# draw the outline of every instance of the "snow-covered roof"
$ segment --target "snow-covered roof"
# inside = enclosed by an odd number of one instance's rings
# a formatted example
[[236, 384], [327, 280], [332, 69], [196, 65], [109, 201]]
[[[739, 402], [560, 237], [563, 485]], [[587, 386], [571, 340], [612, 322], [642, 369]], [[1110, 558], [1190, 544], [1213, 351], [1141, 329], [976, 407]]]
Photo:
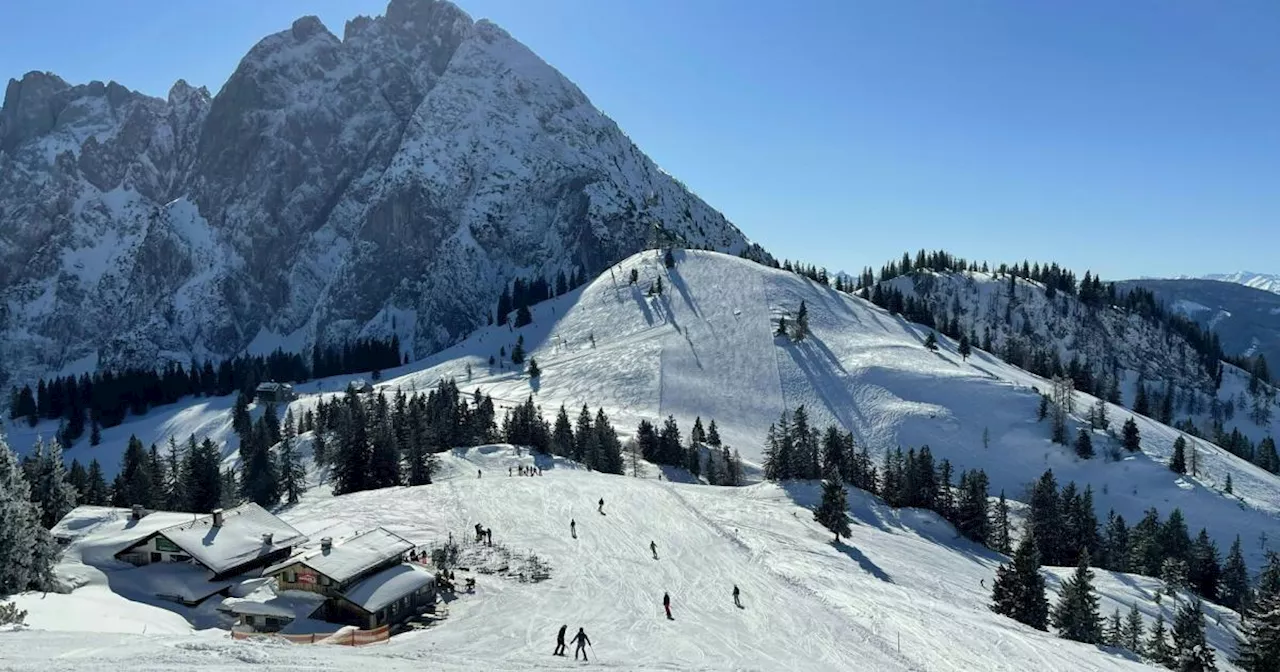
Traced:
[[[214, 515], [207, 515], [194, 520], [160, 530], [161, 534], [202, 564], [219, 574], [263, 556], [306, 542], [306, 536], [255, 503], [251, 502], [224, 512], [222, 525], [214, 527]], [[270, 544], [264, 540], [263, 534], [271, 534]]]
[[280, 594], [265, 600], [230, 598], [223, 600], [220, 610], [237, 614], [249, 614], [292, 619], [308, 617], [327, 599], [322, 595], [297, 591], [286, 591]]
[[264, 574], [272, 574], [292, 564], [300, 562], [340, 583], [353, 579], [372, 568], [401, 556], [414, 548], [413, 543], [381, 527], [377, 527], [335, 542], [327, 553], [321, 548], [311, 549], [264, 570]]
[[286, 383], [270, 382], [263, 382], [257, 386], [256, 391], [263, 392], [268, 391], [292, 390], [292, 385]]
[[112, 579], [115, 584], [112, 589], [120, 592], [123, 583], [127, 583], [129, 589], [166, 598], [176, 598], [192, 604], [231, 587], [232, 581], [212, 581], [212, 575], [208, 570], [192, 564], [180, 562], [161, 562], [117, 573]]
[[371, 613], [376, 612], [395, 601], [425, 586], [433, 584], [435, 580], [434, 575], [426, 568], [409, 563], [402, 563], [368, 577], [344, 592], [343, 597], [352, 603]]
[[91, 506], [85, 505], [76, 507], [69, 512], [52, 528], [51, 533], [56, 537], [70, 540], [76, 544], [84, 562], [91, 565], [116, 565], [114, 555], [160, 530], [199, 518], [200, 514], [160, 511], [149, 512], [141, 519], [133, 520], [131, 508]]

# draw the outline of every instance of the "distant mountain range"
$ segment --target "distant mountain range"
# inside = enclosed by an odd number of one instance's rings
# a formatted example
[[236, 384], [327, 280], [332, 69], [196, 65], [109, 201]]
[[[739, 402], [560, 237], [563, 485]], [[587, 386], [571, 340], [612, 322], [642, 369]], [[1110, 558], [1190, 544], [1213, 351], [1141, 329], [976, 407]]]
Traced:
[[1274, 293], [1280, 294], [1280, 274], [1257, 273], [1249, 271], [1240, 271], [1232, 273], [1212, 274], [1198, 277], [1190, 276], [1175, 276], [1174, 280], [1210, 280], [1243, 285], [1252, 288]]
[[1227, 354], [1246, 355], [1262, 354], [1271, 362], [1280, 361], [1280, 276], [1251, 273], [1235, 273], [1204, 278], [1146, 279], [1119, 282], [1116, 287], [1123, 289], [1138, 286], [1148, 289], [1173, 310], [1215, 330], [1221, 338], [1223, 349]]

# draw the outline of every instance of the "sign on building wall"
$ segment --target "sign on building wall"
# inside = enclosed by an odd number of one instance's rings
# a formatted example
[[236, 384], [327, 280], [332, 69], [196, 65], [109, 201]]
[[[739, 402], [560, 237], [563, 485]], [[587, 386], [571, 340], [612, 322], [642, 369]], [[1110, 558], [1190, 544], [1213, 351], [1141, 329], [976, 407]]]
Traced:
[[312, 573], [299, 573], [297, 578], [299, 583], [316, 584], [317, 582], [317, 576]]
[[183, 552], [182, 549], [166, 538], [162, 536], [157, 536], [155, 539], [155, 546], [157, 550], [162, 552], [177, 553]]

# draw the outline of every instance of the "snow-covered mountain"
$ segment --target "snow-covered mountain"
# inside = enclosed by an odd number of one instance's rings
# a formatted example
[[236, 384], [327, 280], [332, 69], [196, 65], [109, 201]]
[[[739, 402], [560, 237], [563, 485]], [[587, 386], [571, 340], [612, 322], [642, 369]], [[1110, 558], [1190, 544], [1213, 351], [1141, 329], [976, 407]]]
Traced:
[[1120, 287], [1140, 286], [1150, 291], [1171, 309], [1213, 330], [1221, 339], [1224, 352], [1233, 355], [1264, 355], [1269, 362], [1280, 362], [1280, 296], [1260, 287], [1254, 287], [1247, 284], [1216, 280], [1190, 279], [1163, 280], [1148, 279], [1120, 282]]
[[[1241, 284], [1253, 288], [1280, 294], [1280, 275], [1245, 271], [1230, 273], [1205, 275], [1201, 279]], [[1189, 279], [1181, 277], [1177, 279]]]
[[[406, 668], [427, 659], [442, 669], [544, 669], [554, 630], [562, 623], [586, 625], [602, 661], [617, 669], [847, 669], [856, 662], [877, 669], [1138, 669], [1138, 662], [1098, 647], [1075, 645], [995, 616], [988, 610], [990, 580], [1002, 557], [957, 538], [956, 530], [929, 512], [891, 509], [858, 491], [851, 494], [854, 536], [839, 549], [811, 518], [817, 488], [804, 482], [724, 488], [655, 480], [654, 467], [638, 478], [595, 474], [545, 457], [546, 478], [508, 478], [507, 468], [535, 459], [505, 446], [481, 446], [444, 453], [436, 484], [331, 497], [323, 484], [280, 515], [313, 538], [381, 525], [425, 545], [483, 520], [500, 544], [537, 553], [553, 566], [550, 581], [528, 586], [481, 574], [478, 593], [452, 602], [444, 624], [356, 654], [331, 647], [283, 647], [229, 641], [217, 631], [187, 632], [169, 611], [125, 601], [107, 588], [112, 580], [67, 560], [60, 571], [81, 577], [85, 586], [67, 595], [20, 597], [36, 629], [102, 629], [104, 625], [57, 616], [90, 606], [128, 615], [127, 624], [156, 622], [156, 636], [31, 631], [0, 639], [0, 657], [20, 669], [47, 669], [51, 656], [68, 669], [169, 663], [216, 670], [221, 660], [267, 659], [301, 669]], [[532, 324], [482, 327], [460, 342], [419, 362], [385, 371], [379, 391], [422, 391], [449, 377], [509, 408], [531, 396], [549, 419], [560, 406], [602, 408], [620, 432], [630, 432], [640, 420], [675, 416], [687, 433], [695, 417], [716, 420], [722, 438], [751, 462], [760, 460], [768, 427], [783, 411], [804, 404], [817, 425], [840, 423], [879, 460], [886, 450], [927, 445], [957, 470], [983, 469], [992, 492], [1025, 502], [1028, 485], [1050, 467], [1059, 482], [1091, 486], [1098, 516], [1112, 509], [1133, 521], [1153, 506], [1165, 515], [1180, 507], [1190, 531], [1204, 527], [1222, 550], [1240, 535], [1251, 572], [1280, 536], [1280, 479], [1206, 441], [1193, 439], [1197, 473], [1180, 476], [1167, 468], [1178, 430], [1134, 414], [1143, 447], [1114, 461], [1106, 457], [1129, 410], [1107, 404], [1112, 430], [1092, 432], [1098, 457], [1080, 460], [1071, 448], [1051, 444], [1049, 426], [1035, 417], [1040, 393], [1049, 383], [980, 350], [962, 358], [955, 342], [942, 336], [936, 353], [923, 347], [930, 329], [795, 274], [716, 252], [676, 251], [669, 269], [658, 252], [648, 250], [616, 264], [579, 289], [531, 307]], [[237, 465], [229, 398], [187, 400], [103, 430], [103, 444], [90, 448], [83, 440], [66, 452], [66, 459], [99, 459], [112, 473], [131, 433], [147, 444], [193, 433], [223, 442], [224, 466]], [[1154, 579], [1098, 571], [1104, 611], [1136, 603], [1148, 621], [1175, 608]], [[1219, 669], [1228, 670], [1237, 616], [1208, 604], [1210, 641], [1219, 651]], [[341, 389], [343, 378], [308, 382], [288, 408], [298, 417]], [[794, 318], [803, 301], [812, 333], [800, 343], [774, 334], [780, 317]], [[543, 373], [534, 381], [501, 357], [520, 339]], [[10, 442], [22, 452], [53, 425], [10, 427]], [[1095, 397], [1077, 392], [1070, 432], [1084, 426]], [[675, 629], [659, 615], [664, 590], [675, 600]], [[1222, 394], [1238, 394], [1246, 384], [1229, 369]], [[731, 584], [743, 587], [746, 610], [732, 608]], [[1033, 302], [1035, 283], [1018, 283], [1023, 306]], [[1051, 590], [1070, 568], [1049, 569]], [[648, 540], [657, 542], [661, 560], [649, 559]], [[567, 535], [570, 518], [578, 521], [579, 540]], [[604, 496], [608, 517], [590, 510]]]
[[[1111, 507], [1134, 521], [1148, 508], [1182, 508], [1193, 530], [1205, 525], [1223, 549], [1238, 535], [1255, 539], [1261, 529], [1280, 540], [1280, 478], [1198, 438], [1199, 477], [1179, 476], [1166, 468], [1178, 430], [1110, 404], [1111, 433], [1097, 432], [1093, 443], [1104, 456], [1123, 420], [1133, 415], [1142, 434], [1142, 453], [1117, 462], [1078, 459], [1072, 449], [1050, 444], [1047, 423], [1037, 421], [1037, 405], [1049, 382], [977, 349], [967, 360], [958, 355], [955, 342], [942, 338], [938, 353], [922, 347], [930, 329], [792, 273], [715, 252], [676, 251], [674, 268], [666, 268], [659, 252], [649, 251], [627, 258], [581, 288], [531, 308], [533, 322], [523, 327], [484, 326], [459, 343], [413, 364], [385, 371], [380, 390], [426, 391], [443, 378], [454, 378], [467, 395], [477, 390], [492, 396], [500, 411], [532, 397], [549, 420], [561, 406], [602, 408], [620, 432], [630, 433], [643, 418], [654, 422], [672, 414], [687, 432], [697, 417], [717, 420], [721, 437], [750, 462], [760, 463], [769, 426], [785, 411], [804, 404], [817, 427], [838, 422], [876, 455], [895, 448], [929, 445], [937, 459], [947, 458], [960, 469], [986, 469], [992, 490], [1020, 500], [1027, 484], [1051, 467], [1060, 481], [1093, 485], [1101, 516]], [[130, 436], [163, 446], [169, 437], [207, 436], [222, 444], [227, 466], [236, 465], [238, 443], [231, 429], [231, 398], [192, 399], [103, 430], [101, 446], [90, 447], [84, 438], [65, 452], [66, 459], [99, 460], [108, 474], [114, 474]], [[300, 384], [302, 397], [288, 406], [298, 418], [322, 397], [341, 394], [344, 378]], [[773, 335], [780, 317], [794, 315], [804, 301], [813, 336], [797, 344]], [[13, 422], [7, 432], [18, 452], [29, 451], [38, 435], [52, 436], [57, 424], [45, 420], [35, 427]], [[504, 360], [519, 338], [542, 371], [536, 382]], [[1230, 367], [1219, 393], [1225, 397], [1246, 394], [1247, 380]], [[1078, 424], [1096, 398], [1077, 392]], [[1234, 417], [1238, 426], [1260, 436], [1266, 431], [1250, 424], [1242, 411]], [[1136, 353], [1146, 352], [1141, 329], [1132, 327]], [[1157, 351], [1173, 371], [1177, 351]], [[663, 294], [649, 297], [648, 288], [661, 278]], [[1261, 546], [1252, 544], [1250, 561], [1260, 562]], [[1220, 493], [1231, 473], [1233, 495]], [[1034, 284], [1023, 284], [1029, 301]]]
[[580, 271], [590, 276], [645, 246], [658, 228], [693, 245], [738, 253], [750, 244], [730, 222], [652, 162], [568, 80], [496, 25], [472, 19], [451, 3], [434, 0], [392, 0], [384, 16], [354, 18], [339, 38], [310, 16], [256, 44], [216, 96], [178, 81], [165, 99], [150, 98], [113, 82], [71, 86], [52, 73], [33, 72], [8, 84], [0, 119], [0, 386], [44, 374], [235, 354], [250, 346], [256, 351], [396, 333], [407, 351], [426, 354], [484, 324], [502, 285], [513, 277]]

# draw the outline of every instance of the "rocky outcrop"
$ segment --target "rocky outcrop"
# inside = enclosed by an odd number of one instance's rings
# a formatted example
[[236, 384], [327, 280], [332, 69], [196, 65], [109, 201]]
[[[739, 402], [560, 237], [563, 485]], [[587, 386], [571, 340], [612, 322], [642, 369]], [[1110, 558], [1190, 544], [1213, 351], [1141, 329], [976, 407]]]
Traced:
[[351, 19], [340, 40], [312, 16], [256, 44], [215, 97], [180, 80], [162, 101], [112, 83], [71, 86], [49, 73], [32, 73], [8, 85], [0, 121], [0, 360], [18, 378], [65, 369], [186, 359], [396, 332], [407, 348], [421, 355], [453, 341], [487, 319], [501, 285], [518, 275], [598, 270], [642, 248], [659, 227], [696, 245], [737, 253], [750, 244], [725, 218], [652, 163], [579, 89], [496, 25], [473, 20], [452, 4], [431, 0], [393, 0], [382, 17]]

